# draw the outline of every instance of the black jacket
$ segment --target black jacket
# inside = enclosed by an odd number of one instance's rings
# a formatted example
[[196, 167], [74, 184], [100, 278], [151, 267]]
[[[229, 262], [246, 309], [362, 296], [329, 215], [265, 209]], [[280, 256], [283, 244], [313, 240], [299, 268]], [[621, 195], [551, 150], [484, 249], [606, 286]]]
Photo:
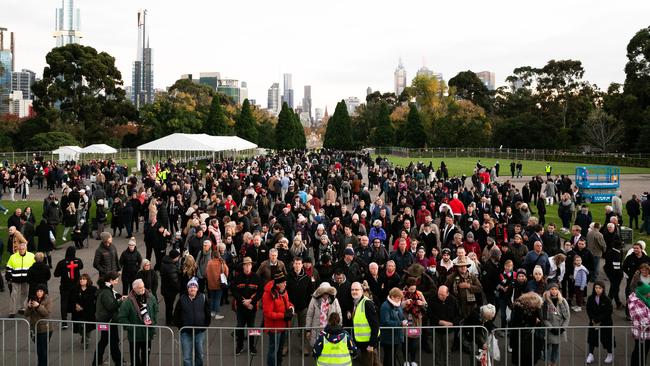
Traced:
[[599, 305], [596, 303], [594, 294], [588, 297], [586, 307], [590, 322], [589, 321], [589, 326], [594, 325], [594, 323], [598, 323], [603, 326], [609, 326], [613, 325], [613, 318], [612, 320], [613, 308], [611, 299], [603, 293], [600, 297]]
[[253, 299], [253, 311], [256, 311], [258, 301], [262, 299], [263, 289], [262, 282], [259, 276], [254, 272], [252, 272], [248, 275], [244, 274], [243, 271], [239, 271], [231, 283], [231, 291], [235, 301], [235, 306], [237, 311], [243, 310], [247, 311], [249, 310], [242, 305], [243, 300], [248, 299]]
[[73, 246], [69, 246], [66, 250], [65, 258], [58, 262], [54, 271], [54, 277], [61, 277], [59, 289], [62, 291], [70, 291], [78, 284], [80, 277], [81, 269], [83, 269], [83, 263], [81, 259], [76, 257], [76, 248]]
[[180, 291], [179, 274], [177, 264], [167, 255], [162, 258], [162, 264], [160, 268], [161, 286], [161, 293], [164, 297], [177, 295]]
[[119, 263], [122, 269], [123, 282], [128, 280], [132, 281], [137, 277], [135, 277], [140, 268], [142, 261], [142, 256], [137, 250], [131, 251], [130, 252], [128, 248], [120, 254]]
[[311, 277], [305, 275], [305, 271], [303, 270], [297, 275], [293, 269], [288, 271], [287, 280], [287, 285], [286, 289], [288, 293], [290, 301], [294, 306], [297, 313], [307, 308], [311, 299], [310, 295], [314, 291], [312, 283]]

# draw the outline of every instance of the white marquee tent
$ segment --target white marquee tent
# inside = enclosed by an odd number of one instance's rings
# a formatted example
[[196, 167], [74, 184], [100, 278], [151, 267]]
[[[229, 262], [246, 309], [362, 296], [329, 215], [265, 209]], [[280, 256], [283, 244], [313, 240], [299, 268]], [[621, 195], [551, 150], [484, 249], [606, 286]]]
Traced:
[[94, 144], [86, 147], [82, 149], [82, 153], [85, 154], [114, 154], [118, 152], [116, 149], [108, 145], [104, 144]]
[[61, 146], [52, 152], [52, 154], [58, 154], [58, 161], [78, 161], [81, 154], [83, 150], [80, 146]]
[[251, 142], [236, 136], [213, 136], [205, 134], [195, 134], [175, 133], [144, 144], [137, 147], [136, 162], [139, 170], [141, 160], [150, 161], [156, 161], [165, 160], [169, 157], [181, 162], [220, 158], [242, 154], [248, 155], [257, 149], [257, 145]]

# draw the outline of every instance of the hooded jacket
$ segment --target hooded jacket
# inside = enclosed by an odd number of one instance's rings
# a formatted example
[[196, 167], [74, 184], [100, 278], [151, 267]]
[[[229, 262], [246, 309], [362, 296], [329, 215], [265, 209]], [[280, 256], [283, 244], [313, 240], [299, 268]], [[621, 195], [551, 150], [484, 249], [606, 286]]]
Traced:
[[313, 348], [313, 355], [316, 360], [321, 355], [324, 345], [324, 341], [326, 338], [328, 342], [333, 343], [338, 343], [347, 340], [347, 346], [349, 351], [352, 358], [356, 357], [358, 350], [350, 334], [346, 331], [340, 326], [327, 326], [324, 330], [320, 332], [316, 341]]
[[76, 248], [73, 246], [69, 246], [66, 250], [65, 258], [59, 261], [56, 266], [54, 272], [54, 277], [61, 277], [59, 289], [62, 291], [69, 291], [73, 289], [76, 284], [78, 284], [80, 277], [80, 273], [83, 268], [83, 263], [81, 259], [76, 257]]

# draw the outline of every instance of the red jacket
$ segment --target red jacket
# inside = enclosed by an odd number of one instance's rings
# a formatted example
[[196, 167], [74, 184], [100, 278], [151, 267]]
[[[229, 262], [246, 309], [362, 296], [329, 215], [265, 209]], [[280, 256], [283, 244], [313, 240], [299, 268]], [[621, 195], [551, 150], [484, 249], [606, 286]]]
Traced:
[[454, 215], [462, 215], [466, 213], [466, 209], [462, 201], [461, 201], [457, 198], [456, 198], [449, 201], [449, 205], [453, 211]]
[[[274, 281], [269, 281], [265, 286], [262, 298], [264, 322], [264, 328], [289, 328], [289, 322], [285, 321], [284, 318], [286, 310], [294, 306], [289, 299], [288, 294], [286, 291], [282, 294], [280, 294], [274, 285]], [[275, 330], [267, 330], [267, 332], [277, 332], [281, 330], [277, 329]]]

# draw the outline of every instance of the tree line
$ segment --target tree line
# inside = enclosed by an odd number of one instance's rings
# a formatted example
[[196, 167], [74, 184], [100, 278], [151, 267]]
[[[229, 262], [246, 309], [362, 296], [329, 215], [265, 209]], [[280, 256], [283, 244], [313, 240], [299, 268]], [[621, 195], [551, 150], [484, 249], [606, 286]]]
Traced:
[[343, 100], [338, 103], [333, 116], [329, 119], [325, 135], [324, 146], [330, 148], [353, 149], [365, 146], [433, 147], [500, 146], [515, 148], [536, 148], [578, 151], [599, 151], [650, 152], [650, 83], [650, 27], [639, 30], [627, 46], [626, 78], [623, 84], [613, 83], [603, 90], [583, 78], [585, 69], [579, 60], [551, 60], [539, 67], [525, 66], [516, 68], [506, 80], [509, 85], [490, 91], [474, 72], [468, 70], [459, 73], [446, 83], [433, 76], [417, 75], [401, 94], [375, 92], [366, 96], [366, 103], [357, 108], [353, 116], [349, 116]]

